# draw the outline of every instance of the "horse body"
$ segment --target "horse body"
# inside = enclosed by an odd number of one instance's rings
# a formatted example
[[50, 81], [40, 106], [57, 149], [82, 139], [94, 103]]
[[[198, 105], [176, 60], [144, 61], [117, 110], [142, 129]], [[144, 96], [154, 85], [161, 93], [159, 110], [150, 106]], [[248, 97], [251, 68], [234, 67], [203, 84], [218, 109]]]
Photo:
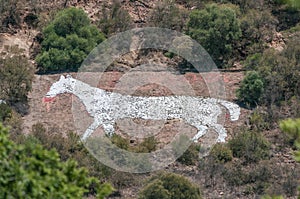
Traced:
[[124, 118], [140, 118], [150, 120], [182, 119], [191, 125], [197, 128], [198, 132], [192, 139], [196, 141], [207, 132], [207, 128], [212, 128], [218, 133], [218, 137], [217, 141], [221, 142], [225, 142], [226, 135], [226, 131], [223, 126], [217, 123], [218, 117], [222, 112], [220, 105], [221, 105], [228, 109], [232, 121], [237, 120], [240, 113], [240, 109], [236, 104], [223, 100], [208, 98], [185, 96], [173, 96], [147, 97], [133, 96], [110, 92], [97, 88], [92, 87], [85, 83], [77, 80], [71, 77], [67, 77], [61, 76], [60, 80], [52, 85], [46, 97], [53, 97], [58, 94], [65, 93], [72, 93], [78, 97], [85, 106], [89, 114], [95, 118], [93, 122], [84, 133], [81, 139], [85, 140], [101, 125], [102, 125], [106, 134], [111, 135], [114, 133], [114, 125], [116, 120]]

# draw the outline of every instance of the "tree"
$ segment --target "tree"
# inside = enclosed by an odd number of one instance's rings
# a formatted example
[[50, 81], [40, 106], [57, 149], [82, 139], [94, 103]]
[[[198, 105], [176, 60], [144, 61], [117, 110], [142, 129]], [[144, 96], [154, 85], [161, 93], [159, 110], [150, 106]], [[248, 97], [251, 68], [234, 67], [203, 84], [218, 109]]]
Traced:
[[39, 66], [40, 72], [59, 71], [76, 71], [80, 66], [82, 62], [93, 49], [98, 44], [104, 40], [103, 34], [99, 32], [97, 28], [91, 24], [89, 19], [85, 12], [81, 9], [73, 8], [68, 8], [57, 13], [53, 21], [43, 30], [44, 38], [42, 45], [41, 53], [37, 56], [36, 60]]
[[278, 24], [278, 20], [272, 15], [270, 11], [266, 10], [249, 9], [243, 16], [240, 21], [241, 25], [242, 35], [241, 39], [237, 41], [237, 46], [242, 56], [246, 56], [250, 54], [262, 52], [267, 47], [267, 43], [272, 41], [273, 36], [276, 31], [276, 25]]
[[147, 186], [140, 192], [139, 197], [141, 199], [154, 199], [158, 198], [163, 199], [183, 199], [181, 198], [190, 199], [198, 199], [202, 198], [200, 192], [199, 188], [192, 184], [192, 183], [182, 176], [176, 174], [170, 173], [165, 173], [153, 178]]
[[21, 23], [21, 19], [20, 15], [21, 15], [20, 7], [22, 3], [18, 0], [0, 0], [0, 6], [1, 4], [0, 11], [0, 25], [1, 23], [0, 31], [7, 31], [11, 26], [14, 27], [20, 27]]
[[32, 81], [34, 77], [35, 68], [29, 62], [27, 58], [23, 55], [22, 50], [15, 46], [11, 47], [6, 46], [7, 54], [3, 55], [3, 58], [0, 58], [0, 99], [5, 100], [8, 104], [13, 105], [20, 103], [27, 103], [27, 95], [30, 90], [32, 85]]
[[30, 142], [25, 145], [17, 145], [8, 139], [8, 130], [6, 129], [0, 123], [0, 152], [1, 156], [0, 161], [0, 198], [81, 198], [90, 192], [90, 188], [95, 187], [97, 190], [97, 196], [102, 199], [109, 194], [110, 194], [112, 189], [110, 185], [106, 184], [101, 184], [95, 178], [89, 177], [86, 168], [77, 168], [77, 162], [70, 160], [61, 163], [58, 153], [54, 150], [48, 151], [44, 149], [40, 145]]
[[241, 31], [240, 26], [235, 10], [225, 5], [209, 4], [204, 9], [192, 11], [188, 24], [188, 34], [194, 39], [200, 43], [208, 52], [216, 63], [218, 67], [223, 67], [230, 57], [233, 49], [233, 44], [241, 35]]
[[261, 78], [257, 72], [253, 71], [249, 71], [246, 75], [237, 91], [237, 95], [238, 99], [250, 105], [255, 105], [258, 103], [261, 96], [263, 92], [264, 86], [263, 82]]

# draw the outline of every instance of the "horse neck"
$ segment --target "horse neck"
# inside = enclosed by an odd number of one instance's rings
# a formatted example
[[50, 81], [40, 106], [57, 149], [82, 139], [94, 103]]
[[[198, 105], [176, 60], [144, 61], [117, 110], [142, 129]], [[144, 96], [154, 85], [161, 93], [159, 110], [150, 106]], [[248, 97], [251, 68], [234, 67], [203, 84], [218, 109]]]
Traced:
[[90, 105], [89, 103], [91, 103], [91, 99], [94, 99], [95, 94], [100, 92], [101, 93], [105, 93], [103, 90], [95, 87], [90, 86], [90, 85], [83, 82], [75, 79], [75, 82], [73, 86], [72, 93], [73, 94], [79, 98], [81, 102], [85, 104], [86, 107]]

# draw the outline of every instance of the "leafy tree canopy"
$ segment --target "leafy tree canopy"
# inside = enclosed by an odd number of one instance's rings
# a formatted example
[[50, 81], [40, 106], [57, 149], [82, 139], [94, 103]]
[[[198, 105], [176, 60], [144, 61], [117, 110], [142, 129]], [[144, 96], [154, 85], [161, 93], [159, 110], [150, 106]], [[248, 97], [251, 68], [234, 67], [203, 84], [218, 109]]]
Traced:
[[247, 104], [251, 105], [255, 105], [258, 103], [261, 96], [263, 92], [264, 86], [263, 82], [261, 78], [257, 72], [253, 71], [249, 71], [241, 83], [240, 87], [237, 91], [237, 96], [239, 99]]
[[8, 130], [6, 129], [0, 124], [0, 194], [0, 198], [81, 198], [90, 192], [89, 188], [93, 188], [97, 189], [97, 197], [102, 199], [109, 194], [110, 194], [112, 189], [110, 185], [106, 184], [100, 184], [95, 178], [89, 177], [86, 169], [82, 168], [78, 168], [76, 162], [69, 160], [65, 162], [61, 162], [58, 153], [53, 150], [49, 151], [44, 149], [40, 145], [30, 142], [24, 145], [18, 145], [8, 139]]
[[42, 45], [42, 49], [41, 53], [37, 56], [36, 60], [40, 67], [40, 72], [57, 71], [65, 71], [63, 70], [73, 71], [78, 69], [81, 63], [92, 50], [98, 44], [104, 40], [104, 36], [95, 26], [91, 25], [90, 21], [88, 17], [85, 12], [81, 9], [73, 8], [69, 8], [59, 12], [55, 17], [53, 21], [43, 30], [44, 38]]
[[201, 10], [197, 10], [193, 11], [190, 15], [190, 19], [188, 23], [188, 34], [194, 39], [200, 43], [208, 52], [212, 57], [218, 66], [224, 67], [224, 63], [228, 60], [231, 55], [233, 49], [233, 45], [234, 41], [238, 39], [241, 35], [241, 31], [239, 22], [237, 18], [237, 15], [234, 9], [230, 7], [225, 5], [209, 4], [205, 8]]

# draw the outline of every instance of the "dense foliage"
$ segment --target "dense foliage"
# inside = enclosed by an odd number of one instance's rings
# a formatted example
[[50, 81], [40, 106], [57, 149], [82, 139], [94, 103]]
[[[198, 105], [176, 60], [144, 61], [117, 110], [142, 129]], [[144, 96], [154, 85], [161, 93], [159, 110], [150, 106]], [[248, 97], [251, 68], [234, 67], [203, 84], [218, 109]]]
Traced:
[[300, 60], [299, 53], [300, 53], [298, 36], [295, 38], [291, 38], [286, 47], [283, 51], [279, 52], [272, 49], [267, 50], [262, 54], [256, 54], [248, 57], [248, 58], [245, 62], [245, 68], [248, 70], [253, 70], [256, 72], [249, 72], [243, 81], [238, 91], [238, 97], [246, 103], [257, 103], [264, 104], [268, 106], [273, 105], [280, 105], [283, 101], [287, 101], [293, 98], [299, 99], [300, 95], [299, 85], [300, 87]]
[[229, 147], [232, 151], [234, 157], [238, 157], [243, 159], [245, 163], [252, 163], [257, 162], [263, 159], [267, 159], [269, 157], [270, 145], [268, 141], [261, 135], [258, 133], [248, 131], [237, 134], [234, 138], [229, 141]]
[[210, 4], [205, 7], [205, 9], [192, 11], [190, 17], [188, 24], [188, 34], [202, 45], [212, 57], [216, 63], [218, 67], [224, 67], [225, 62], [229, 59], [233, 51], [233, 43], [240, 38], [241, 34], [240, 24], [237, 17], [236, 11], [230, 7], [224, 5]]
[[167, 173], [160, 175], [151, 179], [150, 181], [144, 188], [140, 193], [139, 199], [154, 199], [158, 198], [163, 199], [200, 199], [201, 197], [200, 191], [199, 188], [194, 185], [185, 178], [179, 175], [174, 174], [170, 173]]
[[5, 100], [8, 104], [25, 103], [27, 102], [27, 95], [31, 88], [35, 70], [23, 53], [18, 47], [14, 46], [6, 49], [8, 53], [4, 55], [0, 60], [0, 99]]
[[98, 26], [103, 33], [107, 36], [110, 36], [119, 32], [122, 32], [127, 30], [131, 28], [132, 26], [132, 20], [129, 14], [125, 9], [121, 7], [121, 3], [119, 1], [115, 0], [110, 8], [106, 8], [108, 7], [108, 5], [104, 5], [102, 10], [102, 14], [99, 21]]
[[97, 190], [98, 198], [103, 198], [111, 192], [111, 187], [107, 184], [102, 185], [94, 178], [88, 177], [88, 173], [86, 169], [82, 168], [77, 168], [77, 163], [73, 161], [69, 160], [65, 162], [61, 162], [58, 154], [55, 150], [47, 151], [41, 146], [32, 142], [30, 142], [25, 145], [18, 145], [9, 140], [8, 135], [8, 130], [6, 129], [0, 124], [0, 151], [1, 155], [0, 162], [0, 197], [3, 198], [81, 198], [90, 192], [90, 189], [93, 185]]
[[261, 78], [258, 73], [254, 71], [251, 71], [247, 73], [245, 77], [241, 83], [240, 87], [237, 91], [237, 97], [241, 100], [250, 105], [256, 105], [258, 102], [262, 94], [263, 90], [263, 82]]
[[163, 1], [158, 3], [153, 10], [150, 17], [150, 24], [155, 27], [167, 28], [173, 30], [182, 31], [185, 26], [186, 21], [188, 17], [188, 15], [186, 11], [180, 9], [175, 3], [173, 0], [165, 0]]
[[83, 10], [75, 8], [69, 8], [58, 12], [53, 21], [43, 30], [44, 38], [42, 45], [42, 49], [41, 53], [37, 56], [36, 60], [40, 67], [40, 72], [59, 71], [76, 71], [80, 66], [82, 62], [93, 49], [98, 44], [104, 40], [104, 37], [95, 26], [91, 25], [90, 20]]

